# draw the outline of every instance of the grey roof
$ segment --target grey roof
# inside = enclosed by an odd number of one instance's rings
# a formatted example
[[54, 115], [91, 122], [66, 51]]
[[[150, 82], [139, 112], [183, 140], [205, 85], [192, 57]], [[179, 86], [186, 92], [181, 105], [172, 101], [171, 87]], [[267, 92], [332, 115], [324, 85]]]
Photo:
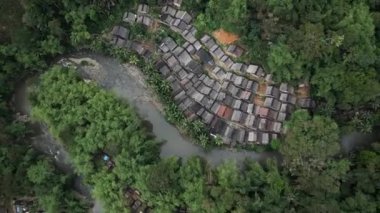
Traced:
[[240, 122], [240, 120], [242, 117], [242, 112], [238, 110], [235, 109], [233, 112], [231, 119], [233, 121]]
[[257, 141], [257, 133], [253, 131], [250, 131], [248, 134], [248, 142], [252, 142], [250, 143], [255, 142]]
[[254, 125], [255, 119], [256, 119], [255, 115], [251, 114], [248, 114], [247, 118], [245, 120], [245, 126], [250, 127], [248, 128], [252, 128]]
[[207, 95], [209, 95], [211, 91], [211, 88], [206, 86], [207, 85], [202, 84], [202, 85], [199, 91], [204, 94]]
[[206, 35], [201, 38], [201, 42], [208, 48], [211, 49], [215, 44], [216, 46], [216, 43], [210, 36]]
[[197, 91], [196, 91], [190, 96], [197, 102], [201, 102], [201, 101], [204, 97], [204, 95]]
[[201, 49], [202, 45], [198, 40], [196, 41], [195, 41], [193, 45], [194, 45], [195, 49], [197, 50]]
[[261, 143], [264, 144], [268, 144], [269, 142], [269, 134], [267, 133], [262, 133], [261, 136]]
[[250, 64], [252, 65], [249, 65], [247, 69], [247, 73], [252, 74], [256, 74], [257, 70], [258, 70], [258, 66], [256, 65]]
[[145, 50], [142, 44], [138, 42], [133, 42], [131, 45], [131, 49], [135, 51], [140, 55], [141, 55], [143, 54]]
[[182, 20], [186, 23], [189, 24], [191, 22], [192, 18], [186, 11], [183, 11], [179, 10], [178, 12], [177, 10], [176, 17], [177, 18], [178, 18]]
[[226, 55], [223, 55], [220, 59], [223, 64], [224, 64], [225, 68], [229, 69], [234, 63], [230, 57]]
[[234, 103], [233, 104], [233, 108], [236, 109], [240, 109], [242, 102], [241, 100], [235, 99]]
[[[293, 95], [289, 95], [288, 100], [290, 103], [294, 105], [296, 102], [297, 98]], [[314, 103], [315, 104], [311, 99], [310, 106], [311, 107], [313, 107]]]
[[167, 76], [170, 72], [170, 71], [169, 67], [165, 65], [166, 66], [161, 66], [163, 67], [159, 68], [160, 73], [164, 76]]
[[283, 123], [277, 122], [273, 122], [272, 129], [274, 132], [279, 133], [281, 132], [282, 124]]
[[139, 4], [138, 6], [137, 13], [143, 14], [147, 14], [149, 11], [149, 6], [145, 4]]
[[268, 82], [272, 81], [272, 74], [268, 74], [265, 76], [265, 80]]
[[184, 50], [184, 48], [180, 46], [178, 46], [172, 51], [174, 55], [178, 57]]
[[136, 21], [137, 15], [133, 13], [129, 12], [125, 12], [123, 16], [123, 21], [130, 23], [134, 23]]
[[234, 131], [234, 128], [228, 125], [226, 128], [225, 132], [224, 133], [224, 137], [229, 138], [231, 138]]
[[270, 96], [275, 98], [279, 98], [280, 93], [278, 88], [277, 88], [273, 86], [268, 86], [266, 89], [266, 96]]
[[252, 89], [251, 89], [253, 93], [256, 93], [258, 89], [259, 85], [257, 82], [253, 82]]
[[187, 97], [185, 91], [181, 91], [181, 92], [177, 94], [174, 98], [175, 101], [181, 102]]
[[215, 134], [218, 133], [222, 133], [222, 132], [226, 127], [227, 126], [226, 122], [222, 120], [217, 117], [214, 117], [214, 118], [211, 124], [210, 123], [211, 130], [210, 128], [210, 132]]
[[255, 104], [251, 103], [249, 105], [248, 103], [247, 113], [253, 113], [254, 111], [254, 105]]
[[186, 47], [187, 52], [191, 53], [189, 54], [193, 54], [197, 51], [196, 50], [193, 45], [189, 43]]
[[172, 24], [174, 20], [174, 19], [171, 15], [167, 14], [163, 14], [165, 15], [161, 15], [160, 19], [164, 22], [170, 25], [172, 25]]
[[233, 45], [229, 45], [227, 49], [227, 52], [232, 55], [236, 57], [239, 57], [243, 54], [244, 50], [244, 49], [236, 45], [232, 44]]
[[267, 107], [269, 107], [273, 109], [278, 110], [280, 109], [281, 102], [280, 102], [276, 99], [270, 97], [266, 97], [264, 102], [264, 106]]
[[202, 113], [202, 118], [206, 124], [210, 124], [213, 119], [214, 115], [207, 111], [204, 111], [203, 115]]
[[205, 43], [211, 39], [211, 37], [210, 36], [206, 34], [207, 35], [205, 35], [201, 38], [201, 42], [204, 43]]
[[162, 9], [162, 13], [167, 14], [168, 14], [174, 17], [177, 12], [178, 11], [174, 8], [170, 6], [164, 6]]
[[213, 100], [212, 100], [206, 96], [201, 100], [201, 105], [202, 105], [209, 109], [209, 107], [210, 109], [213, 103]]
[[231, 67], [232, 70], [235, 71], [240, 71], [243, 65], [242, 63], [234, 63]]
[[287, 102], [288, 98], [288, 94], [284, 93], [281, 93], [280, 97], [280, 101], [285, 102]]
[[167, 37], [163, 39], [163, 43], [170, 49], [168, 50], [174, 50], [177, 46], [176, 42], [171, 37]]
[[170, 57], [166, 60], [168, 65], [168, 66], [172, 68], [173, 67], [179, 63], [177, 59], [173, 56]]
[[284, 112], [279, 112], [278, 115], [277, 120], [281, 122], [284, 121], [285, 121], [287, 114]]
[[279, 90], [282, 92], [287, 93], [294, 93], [294, 88], [286, 83], [281, 83]]
[[116, 45], [117, 47], [121, 48], [125, 46], [126, 41], [123, 39], [116, 37], [115, 36], [112, 40], [112, 43]]
[[245, 138], [245, 134], [246, 134], [245, 130], [241, 129], [240, 130], [239, 129], [235, 135], [236, 135], [236, 138], [239, 143], [243, 143]]
[[204, 107], [199, 104], [201, 107], [196, 113], [198, 116], [201, 116], [205, 110], [205, 108], [202, 108]]
[[218, 102], [214, 102], [214, 103], [211, 108], [211, 112], [213, 112], [215, 114], [218, 112], [220, 105]]
[[265, 74], [264, 70], [260, 67], [259, 67], [256, 73], [257, 76], [260, 77], [264, 77], [265, 75]]
[[166, 44], [162, 43], [163, 44], [159, 45], [159, 49], [164, 53], [167, 53], [169, 50], [168, 46]]
[[215, 64], [215, 63], [212, 57], [207, 51], [202, 48], [196, 52], [196, 54], [203, 63], [206, 64], [211, 65], [211, 66]]
[[225, 99], [226, 95], [224, 92], [219, 92], [217, 98], [218, 101], [223, 101]]
[[173, 0], [173, 5], [179, 8], [180, 6], [181, 8], [182, 1], [183, 0]]
[[194, 104], [192, 105], [190, 110], [194, 112], [195, 113], [200, 112], [200, 116], [203, 112], [204, 111], [199, 111], [203, 108], [202, 107], [199, 103], [194, 102]]
[[172, 69], [173, 72], [176, 73], [182, 70], [183, 69], [181, 65], [177, 64], [173, 66]]
[[194, 43], [196, 40], [195, 36], [188, 30], [184, 30], [182, 33], [183, 36], [185, 40], [191, 43]]
[[226, 95], [224, 100], [223, 101], [224, 104], [228, 106], [231, 106], [233, 102], [234, 99], [230, 96], [228, 95]]
[[259, 120], [259, 124], [258, 128], [261, 130], [266, 130], [267, 126], [267, 119], [261, 118]]
[[181, 31], [185, 31], [188, 27], [189, 25], [187, 24], [183, 21], [179, 19], [175, 19], [173, 23], [172, 21], [172, 26], [174, 26], [175, 27]]
[[180, 85], [177, 81], [175, 81], [171, 83], [172, 91], [173, 89], [173, 94], [176, 94], [182, 90], [182, 89]]
[[235, 85], [231, 84], [229, 84], [228, 88], [227, 88], [230, 93], [234, 96], [236, 96], [239, 91], [239, 90]]
[[312, 108], [316, 105], [315, 104], [313, 100], [309, 98], [305, 98], [303, 99], [299, 99], [297, 102], [298, 106], [300, 106], [302, 108]]
[[200, 64], [194, 60], [193, 60], [191, 61], [190, 62], [186, 67], [187, 68], [194, 73], [198, 75], [202, 73], [202, 68], [201, 64]]
[[219, 82], [215, 82], [214, 86], [213, 87], [214, 90], [218, 92], [219, 92], [221, 88], [221, 84]]
[[116, 37], [118, 37], [125, 40], [127, 39], [129, 34], [129, 30], [122, 26], [115, 26], [112, 31], [112, 35]]
[[234, 80], [234, 84], [238, 86], [240, 86], [243, 80], [243, 77], [241, 76], [237, 76], [237, 74]]
[[217, 98], [218, 94], [219, 93], [214, 90], [212, 90], [209, 96], [210, 96], [211, 99], [215, 100]]
[[187, 72], [186, 71], [182, 69], [183, 70], [180, 70], [177, 74], [180, 80], [181, 79], [182, 80], [186, 78], [187, 76]]
[[245, 90], [244, 89], [240, 95], [240, 98], [243, 100], [249, 100], [251, 97], [251, 92]]
[[153, 23], [153, 21], [150, 17], [144, 16], [142, 24], [148, 27], [152, 25]]

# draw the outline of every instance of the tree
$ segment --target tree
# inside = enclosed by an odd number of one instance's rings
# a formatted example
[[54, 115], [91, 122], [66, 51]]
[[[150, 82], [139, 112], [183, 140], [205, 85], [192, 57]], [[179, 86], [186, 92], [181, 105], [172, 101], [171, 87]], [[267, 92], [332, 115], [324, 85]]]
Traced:
[[50, 181], [53, 175], [53, 169], [50, 164], [46, 161], [38, 161], [37, 163], [29, 168], [27, 172], [27, 175], [30, 181], [36, 184], [45, 184]]
[[270, 48], [270, 52], [267, 61], [268, 59], [268, 65], [270, 69], [270, 70], [279, 81], [288, 81], [298, 79], [300, 79], [303, 74], [300, 65], [301, 65], [291, 51], [288, 46], [282, 43], [278, 43], [280, 44], [274, 45]]
[[339, 139], [339, 130], [337, 125], [332, 119], [320, 116], [311, 117], [305, 110], [301, 110], [294, 112], [291, 119], [287, 124], [288, 131], [284, 141], [280, 148], [280, 152], [284, 159], [283, 163], [285, 170], [293, 179], [295, 188], [305, 195], [300, 205], [307, 209], [308, 204], [320, 208], [325, 208], [338, 209], [338, 202], [330, 202], [339, 194], [340, 188], [340, 183], [349, 168], [349, 162], [346, 160], [335, 160], [334, 157], [340, 152]]

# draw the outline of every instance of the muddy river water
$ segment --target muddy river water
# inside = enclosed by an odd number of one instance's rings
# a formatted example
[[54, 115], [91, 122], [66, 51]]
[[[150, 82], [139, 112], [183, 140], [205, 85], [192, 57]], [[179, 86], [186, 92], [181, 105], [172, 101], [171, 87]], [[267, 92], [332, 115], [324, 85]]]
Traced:
[[[216, 165], [226, 160], [235, 160], [241, 163], [244, 159], [249, 158], [258, 161], [263, 161], [269, 158], [279, 158], [278, 154], [274, 153], [258, 153], [251, 151], [228, 149], [215, 149], [206, 152], [200, 147], [191, 142], [191, 140], [180, 134], [179, 130], [174, 126], [166, 121], [160, 110], [160, 105], [156, 102], [152, 93], [146, 86], [139, 70], [135, 67], [130, 65], [122, 64], [117, 60], [106, 56], [90, 53], [78, 53], [68, 57], [69, 60], [77, 64], [79, 67], [78, 71], [83, 79], [94, 81], [103, 88], [112, 92], [118, 98], [134, 106], [140, 117], [150, 124], [152, 132], [158, 140], [165, 141], [161, 148], [161, 157], [177, 156], [185, 159], [191, 156], [197, 155], [203, 157], [212, 165]], [[73, 172], [70, 162], [69, 156], [64, 149], [51, 135], [45, 125], [38, 123], [33, 123], [32, 127], [36, 133], [32, 140], [34, 147], [44, 153], [53, 156], [58, 167], [67, 172]], [[14, 98], [14, 105], [16, 110], [22, 114], [29, 115], [30, 113], [31, 105], [28, 99], [28, 85], [32, 83], [37, 77], [34, 77], [19, 84], [16, 90]], [[368, 141], [368, 136], [362, 136], [355, 134], [352, 136], [347, 136], [343, 137], [343, 148], [345, 151], [349, 150], [357, 143], [364, 140]], [[89, 197], [89, 188], [80, 183], [82, 178], [78, 177], [76, 186], [78, 191]], [[92, 212], [102, 212], [100, 202], [95, 201], [95, 206]]]

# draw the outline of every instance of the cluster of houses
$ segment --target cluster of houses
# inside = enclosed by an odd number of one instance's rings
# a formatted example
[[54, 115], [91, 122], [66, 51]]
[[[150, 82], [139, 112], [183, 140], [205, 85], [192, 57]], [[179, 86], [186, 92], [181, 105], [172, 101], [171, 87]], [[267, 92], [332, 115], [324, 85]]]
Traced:
[[[239, 57], [244, 53], [244, 49], [234, 44], [224, 47], [220, 46], [210, 35], [205, 35], [199, 40], [195, 37], [197, 30], [191, 25], [192, 17], [172, 4], [163, 6], [159, 22], [168, 26], [174, 31], [181, 34], [186, 42], [182, 45], [178, 45], [171, 36], [166, 38], [153, 50], [136, 41], [126, 41], [128, 36], [128, 29], [117, 25], [112, 31], [113, 43], [118, 46], [123, 46], [135, 51], [146, 59], [154, 52], [158, 52], [161, 57], [155, 64], [156, 68], [171, 85], [174, 99], [180, 108], [189, 119], [195, 119], [200, 118], [210, 129], [211, 134], [221, 136], [224, 143], [229, 145], [268, 144], [271, 140], [279, 137], [283, 132], [283, 123], [297, 105], [306, 108], [310, 107], [313, 103], [310, 98], [297, 99], [294, 88], [283, 82], [277, 87], [272, 80], [270, 74], [266, 74], [262, 68], [258, 65], [235, 62], [234, 58]], [[149, 7], [143, 4], [138, 6], [137, 16], [148, 17]], [[138, 19], [128, 11], [124, 16], [123, 20], [129, 23], [134, 23]], [[123, 39], [124, 43], [118, 40]]]

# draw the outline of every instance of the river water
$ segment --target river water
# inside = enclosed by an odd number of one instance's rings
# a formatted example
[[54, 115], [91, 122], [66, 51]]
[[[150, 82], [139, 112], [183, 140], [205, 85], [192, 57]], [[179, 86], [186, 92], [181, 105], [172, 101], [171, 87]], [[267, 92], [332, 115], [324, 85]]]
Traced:
[[[70, 60], [75, 62], [79, 65], [78, 73], [86, 80], [96, 81], [100, 86], [112, 92], [119, 99], [127, 102], [134, 107], [142, 119], [148, 122], [152, 132], [158, 140], [165, 141], [161, 148], [161, 157], [177, 156], [185, 159], [191, 156], [197, 155], [206, 159], [211, 165], [215, 166], [226, 160], [233, 160], [240, 162], [247, 158], [261, 162], [269, 158], [274, 158], [279, 159], [278, 153], [258, 153], [251, 151], [227, 149], [214, 149], [207, 152], [187, 138], [180, 133], [176, 127], [166, 121], [160, 110], [160, 105], [156, 102], [152, 93], [147, 87], [139, 70], [135, 67], [130, 65], [122, 64], [117, 60], [106, 56], [90, 53], [79, 53], [70, 56]], [[45, 125], [38, 123], [33, 123], [32, 127], [36, 133], [32, 139], [34, 147], [44, 153], [53, 157], [58, 167], [67, 172], [73, 173], [73, 169], [70, 164], [70, 160], [69, 156], [62, 146], [52, 137]], [[15, 109], [22, 114], [29, 115], [31, 107], [28, 98], [28, 85], [36, 78], [32, 78], [19, 84], [16, 89], [14, 100]], [[342, 147], [344, 151], [348, 151], [358, 144], [365, 142], [363, 141], [373, 140], [373, 137], [356, 134], [352, 134], [347, 136], [343, 137]], [[85, 186], [81, 183], [81, 178], [77, 177], [75, 186], [84, 196], [90, 197], [89, 188]], [[94, 213], [103, 212], [99, 201], [95, 201]], [[88, 63], [80, 63], [83, 59]]]
[[146, 86], [139, 70], [135, 67], [130, 65], [122, 64], [117, 60], [112, 58], [96, 54], [86, 54], [73, 55], [72, 60], [79, 62], [75, 59], [87, 58], [87, 62], [92, 63], [92, 66], [81, 66], [80, 73], [85, 79], [90, 79], [97, 82], [102, 87], [113, 92], [119, 99], [126, 101], [135, 108], [142, 119], [147, 121], [151, 124], [153, 133], [157, 139], [165, 142], [161, 148], [161, 157], [177, 156], [185, 158], [196, 155], [203, 157], [212, 165], [216, 165], [226, 160], [234, 160], [240, 162], [247, 158], [260, 161], [277, 155], [273, 153], [257, 153], [252, 151], [219, 149], [214, 149], [210, 151], [206, 152], [199, 146], [193, 143], [187, 138], [180, 133], [176, 127], [168, 123], [157, 106], [157, 102], [151, 97], [155, 97]]
[[[82, 61], [77, 59], [86, 58], [91, 66], [79, 65], [78, 73], [86, 80], [90, 79], [97, 82], [102, 87], [112, 92], [117, 98], [127, 102], [135, 108], [141, 118], [150, 124], [152, 133], [156, 136], [157, 139], [164, 142], [161, 148], [161, 157], [177, 156], [185, 159], [191, 156], [197, 155], [206, 159], [210, 164], [215, 166], [226, 160], [235, 160], [241, 162], [247, 158], [259, 161], [273, 157], [279, 157], [274, 153], [256, 153], [252, 151], [237, 150], [217, 149], [207, 152], [200, 147], [192, 143], [190, 139], [180, 134], [179, 130], [174, 126], [166, 121], [165, 117], [160, 112], [158, 103], [154, 101], [153, 95], [146, 86], [140, 72], [136, 67], [129, 65], [124, 65], [115, 59], [97, 54], [84, 53], [72, 55], [72, 61]], [[70, 161], [70, 157], [61, 144], [55, 140], [49, 132], [47, 126], [38, 122], [33, 122], [30, 124], [33, 131], [33, 135], [31, 139], [33, 147], [43, 153], [52, 157], [57, 167], [67, 173], [75, 173]], [[16, 111], [23, 115], [30, 115], [31, 111], [31, 104], [28, 97], [30, 86], [36, 81], [37, 77], [33, 77], [18, 84], [14, 95], [13, 104]], [[75, 189], [83, 195], [90, 198], [90, 188], [82, 184], [81, 177], [76, 177], [75, 182]], [[93, 213], [99, 213], [103, 212], [100, 201], [96, 200], [94, 202]]]

